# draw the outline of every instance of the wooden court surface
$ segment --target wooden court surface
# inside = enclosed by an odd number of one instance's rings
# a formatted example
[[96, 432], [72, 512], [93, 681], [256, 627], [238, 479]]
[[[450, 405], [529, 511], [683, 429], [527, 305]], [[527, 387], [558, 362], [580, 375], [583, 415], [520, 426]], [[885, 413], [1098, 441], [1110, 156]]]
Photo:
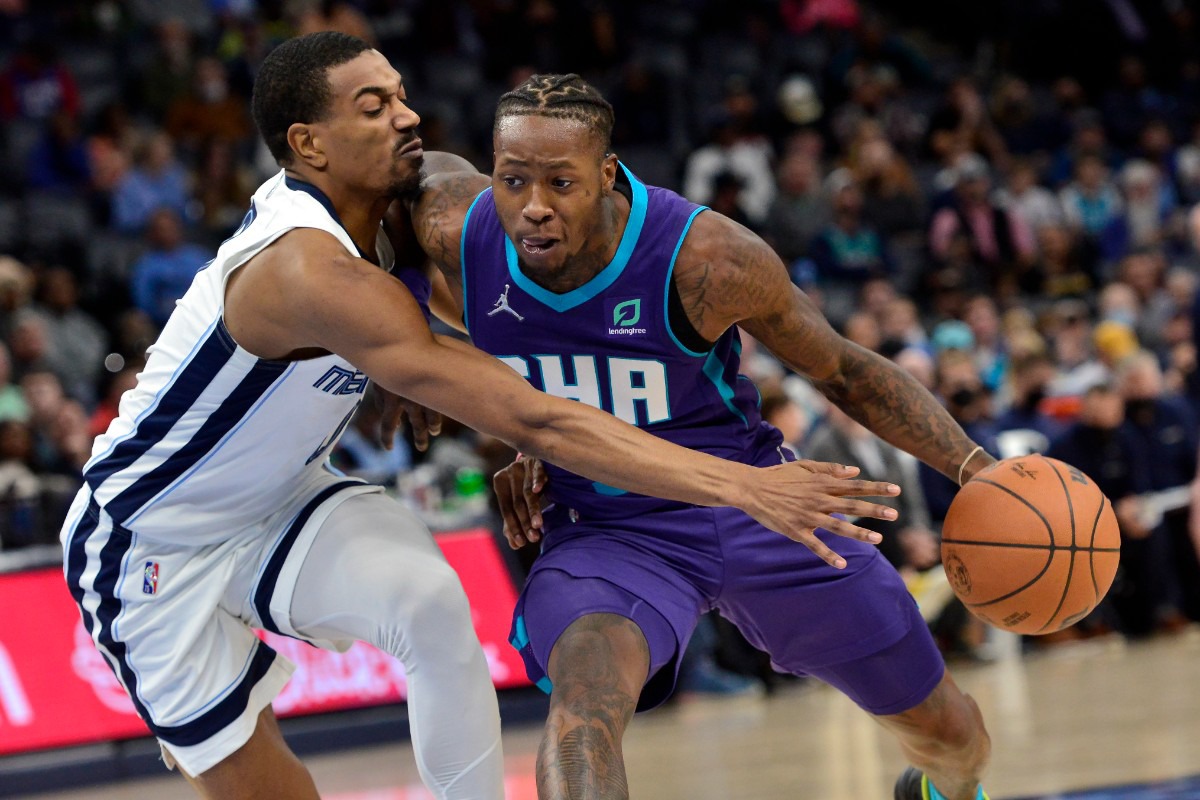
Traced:
[[[994, 800], [1048, 796], [1072, 790], [1153, 782], [1200, 774], [1200, 630], [1192, 629], [1172, 637], [1131, 644], [1116, 638], [1068, 644], [987, 664], [955, 664], [952, 668], [959, 683], [979, 701], [993, 738], [994, 757], [986, 785]], [[625, 749], [632, 797], [662, 800], [891, 800], [892, 782], [905, 765], [893, 740], [839, 693], [814, 682], [801, 682], [770, 697], [686, 698], [667, 708], [636, 717], [626, 738]], [[428, 800], [431, 796], [420, 787], [410, 748], [396, 744], [306, 758], [326, 800]], [[157, 800], [193, 796], [180, 778], [168, 776], [38, 796], [50, 800]], [[510, 800], [534, 800], [533, 767], [540, 728], [524, 725], [504, 729]]]

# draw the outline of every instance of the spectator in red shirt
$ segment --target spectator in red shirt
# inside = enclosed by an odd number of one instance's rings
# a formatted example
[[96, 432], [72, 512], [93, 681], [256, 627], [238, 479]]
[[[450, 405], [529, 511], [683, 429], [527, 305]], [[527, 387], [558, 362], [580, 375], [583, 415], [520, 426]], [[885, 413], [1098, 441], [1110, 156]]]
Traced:
[[47, 120], [58, 111], [65, 111], [74, 118], [80, 111], [80, 94], [74, 77], [60, 60], [56, 50], [50, 42], [40, 39], [31, 39], [18, 50], [8, 66], [0, 75], [0, 119], [6, 122], [20, 119], [39, 122]]

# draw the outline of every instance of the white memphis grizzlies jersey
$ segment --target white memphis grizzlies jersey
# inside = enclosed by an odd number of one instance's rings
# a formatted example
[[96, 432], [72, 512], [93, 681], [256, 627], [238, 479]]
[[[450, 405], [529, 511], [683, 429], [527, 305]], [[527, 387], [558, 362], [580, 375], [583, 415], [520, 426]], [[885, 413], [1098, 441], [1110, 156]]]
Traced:
[[[220, 247], [213, 263], [199, 271], [153, 346], [135, 387], [122, 397], [118, 416], [97, 440], [83, 475], [95, 499], [118, 524], [148, 538], [196, 545], [219, 542], [276, 511], [323, 473], [329, 452], [354, 413], [368, 384], [367, 376], [341, 357], [332, 355], [301, 361], [271, 361], [258, 358], [236, 344], [223, 322], [225, 284], [231, 273], [290, 229], [311, 227], [332, 233], [354, 255], [360, 254], [326, 197], [315, 187], [281, 172], [258, 188], [241, 228]], [[382, 228], [376, 242], [380, 264], [390, 269], [395, 255]]]

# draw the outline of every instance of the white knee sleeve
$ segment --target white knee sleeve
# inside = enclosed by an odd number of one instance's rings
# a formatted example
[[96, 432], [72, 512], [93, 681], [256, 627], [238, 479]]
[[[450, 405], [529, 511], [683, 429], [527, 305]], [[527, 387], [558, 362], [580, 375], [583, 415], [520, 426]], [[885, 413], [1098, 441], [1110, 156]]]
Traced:
[[315, 639], [334, 641], [364, 640], [402, 660], [407, 675], [410, 724], [419, 769], [429, 789], [444, 800], [503, 800], [503, 769], [497, 701], [484, 656], [472, 626], [469, 606], [460, 582], [423, 525], [396, 502], [377, 493], [350, 498], [331, 513], [306, 556], [291, 603], [292, 629]]

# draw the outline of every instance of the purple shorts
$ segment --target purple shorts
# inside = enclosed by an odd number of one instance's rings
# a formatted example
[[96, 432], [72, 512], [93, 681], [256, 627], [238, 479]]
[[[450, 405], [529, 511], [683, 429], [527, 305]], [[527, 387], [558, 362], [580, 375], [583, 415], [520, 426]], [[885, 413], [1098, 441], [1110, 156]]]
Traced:
[[[932, 692], [944, 674], [944, 662], [901, 577], [873, 546], [818, 530], [818, 535], [848, 561], [845, 570], [834, 570], [804, 546], [762, 526], [741, 511], [730, 508], [676, 507], [632, 519], [572, 520], [561, 505], [544, 513], [547, 535], [515, 609], [511, 640], [523, 657], [529, 677], [547, 692], [551, 687], [546, 671], [552, 646], [571, 623], [587, 614], [607, 612], [627, 617], [640, 626], [650, 649], [650, 674], [637, 708], [644, 711], [664, 701], [673, 690], [681, 656], [700, 615], [714, 608], [736, 625], [750, 643], [769, 654], [777, 670], [800, 675], [811, 675], [832, 684], [872, 714], [895, 714], [916, 706]], [[762, 463], [778, 463], [774, 451]]]

